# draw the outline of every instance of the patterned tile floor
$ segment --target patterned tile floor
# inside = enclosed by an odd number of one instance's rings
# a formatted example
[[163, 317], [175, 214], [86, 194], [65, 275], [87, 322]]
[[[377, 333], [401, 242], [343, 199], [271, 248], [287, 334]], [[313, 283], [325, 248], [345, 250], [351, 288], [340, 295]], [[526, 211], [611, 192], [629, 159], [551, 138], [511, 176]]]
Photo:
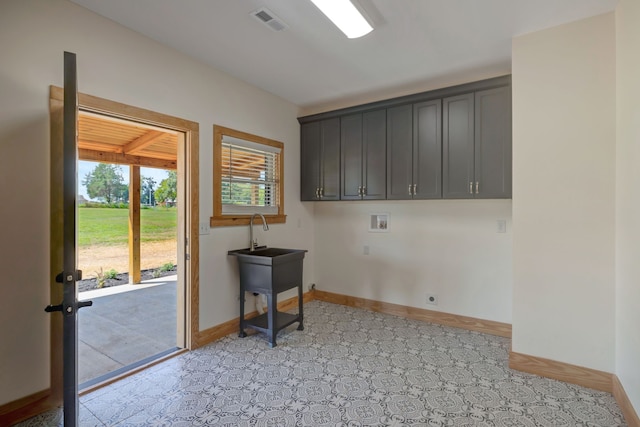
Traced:
[[[264, 336], [259, 334], [240, 339], [233, 335], [153, 367], [81, 398], [80, 426], [452, 426], [625, 426], [621, 411], [610, 394], [510, 370], [507, 365], [510, 340], [502, 338], [316, 301], [305, 304], [305, 331], [295, 331], [296, 324], [279, 334], [277, 347], [270, 349]], [[62, 426], [59, 410], [24, 422], [20, 426]]]

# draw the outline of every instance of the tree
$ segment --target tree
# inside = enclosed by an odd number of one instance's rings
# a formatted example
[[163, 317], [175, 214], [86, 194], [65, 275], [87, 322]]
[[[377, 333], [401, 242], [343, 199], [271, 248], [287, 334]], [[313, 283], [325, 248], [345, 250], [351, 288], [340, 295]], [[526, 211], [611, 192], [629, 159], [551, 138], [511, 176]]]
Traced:
[[151, 177], [144, 177], [144, 175], [141, 179], [141, 203], [152, 206], [155, 205], [155, 201], [154, 188], [156, 184], [155, 180]]
[[177, 198], [177, 171], [168, 171], [168, 177], [162, 180], [158, 188], [154, 193], [156, 201], [160, 203], [175, 202]]
[[119, 201], [123, 203], [128, 203], [129, 199], [129, 186], [124, 184], [121, 184], [116, 194], [115, 201]]
[[127, 186], [123, 184], [123, 178], [121, 168], [118, 166], [110, 164], [100, 163], [89, 173], [84, 177], [83, 184], [87, 188], [87, 192], [90, 198], [97, 198], [102, 199], [108, 203], [111, 203], [119, 199], [122, 200], [128, 194], [128, 190]]

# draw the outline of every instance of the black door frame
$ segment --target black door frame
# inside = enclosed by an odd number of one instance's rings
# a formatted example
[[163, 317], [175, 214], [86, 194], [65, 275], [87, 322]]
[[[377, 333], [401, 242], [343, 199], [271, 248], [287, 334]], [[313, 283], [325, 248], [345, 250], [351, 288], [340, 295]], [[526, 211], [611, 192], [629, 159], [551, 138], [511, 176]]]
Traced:
[[77, 309], [92, 305], [91, 301], [78, 302], [76, 281], [81, 279], [81, 272], [77, 270], [76, 241], [76, 209], [77, 177], [77, 128], [78, 106], [76, 54], [64, 51], [64, 92], [63, 127], [63, 176], [62, 213], [63, 231], [62, 235], [63, 255], [63, 270], [55, 276], [55, 281], [63, 286], [63, 300], [61, 304], [47, 306], [44, 311], [51, 312], [61, 312], [63, 319], [63, 387], [64, 427], [76, 427], [78, 423], [78, 392], [77, 343]]

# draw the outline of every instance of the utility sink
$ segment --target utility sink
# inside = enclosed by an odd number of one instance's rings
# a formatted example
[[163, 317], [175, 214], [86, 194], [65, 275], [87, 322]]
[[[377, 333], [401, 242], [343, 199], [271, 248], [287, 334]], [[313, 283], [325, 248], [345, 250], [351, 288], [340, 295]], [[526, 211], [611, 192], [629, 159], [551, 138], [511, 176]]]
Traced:
[[[255, 248], [252, 252], [249, 248], [230, 251], [229, 250], [228, 255], [236, 256], [240, 259], [249, 261], [250, 260], [262, 264], [266, 263], [271, 264], [285, 262], [289, 262], [295, 259], [304, 259], [304, 254], [307, 250], [294, 249], [276, 248], [262, 246]], [[266, 260], [262, 258], [272, 259], [270, 260]]]
[[[299, 322], [298, 330], [303, 330], [303, 287], [303, 260], [307, 250], [262, 247], [257, 247], [251, 252], [249, 248], [229, 251], [227, 255], [237, 257], [240, 279], [240, 337], [246, 337], [245, 326], [267, 333], [270, 347], [276, 347], [276, 336], [278, 331], [294, 323]], [[253, 318], [245, 319], [244, 310], [246, 291], [259, 293], [267, 296], [268, 312]], [[277, 311], [277, 293], [298, 287], [298, 303], [299, 313], [295, 315]]]

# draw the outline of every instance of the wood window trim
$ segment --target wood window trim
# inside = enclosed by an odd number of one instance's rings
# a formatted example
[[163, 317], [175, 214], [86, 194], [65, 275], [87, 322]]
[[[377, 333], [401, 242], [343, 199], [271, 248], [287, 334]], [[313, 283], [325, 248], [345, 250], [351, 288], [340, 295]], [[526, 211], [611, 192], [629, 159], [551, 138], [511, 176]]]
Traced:
[[222, 140], [224, 135], [265, 145], [281, 148], [280, 154], [279, 167], [280, 180], [279, 185], [279, 191], [278, 214], [264, 214], [268, 224], [286, 223], [286, 216], [284, 212], [284, 144], [278, 141], [236, 130], [217, 125], [213, 125], [213, 137], [214, 141], [213, 152], [213, 215], [210, 219], [210, 227], [232, 226], [249, 225], [251, 216], [247, 214], [222, 214], [222, 195], [221, 188], [222, 166], [221, 160], [222, 156]]

